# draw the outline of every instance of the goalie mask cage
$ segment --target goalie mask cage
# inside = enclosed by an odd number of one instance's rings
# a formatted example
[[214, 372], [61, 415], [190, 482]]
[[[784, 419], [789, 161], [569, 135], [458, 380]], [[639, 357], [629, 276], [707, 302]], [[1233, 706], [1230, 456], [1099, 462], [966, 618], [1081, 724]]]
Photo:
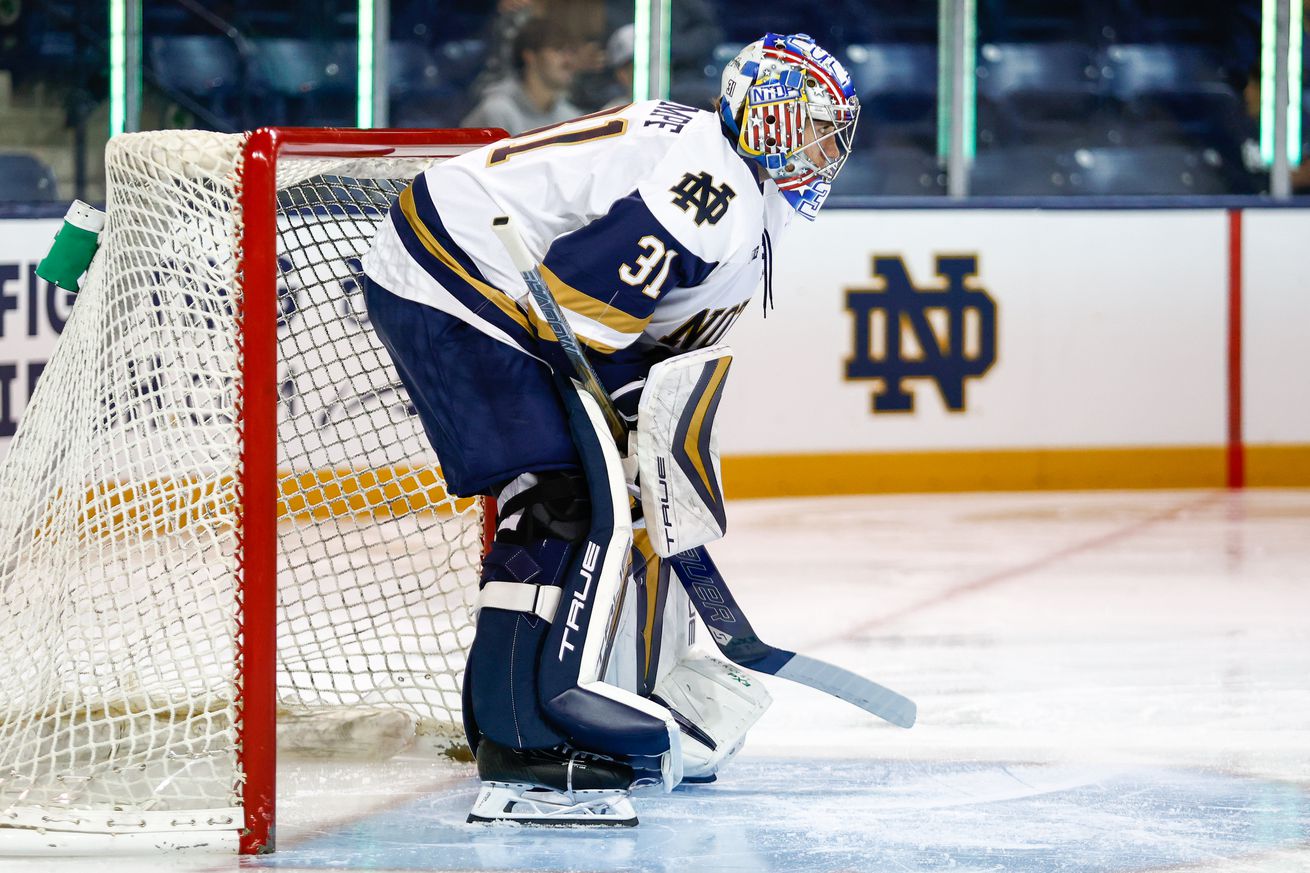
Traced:
[[0, 471], [0, 843], [7, 827], [51, 833], [238, 834], [242, 853], [272, 850], [277, 717], [307, 729], [289, 744], [313, 747], [315, 736], [359, 744], [363, 755], [383, 756], [417, 734], [459, 735], [460, 683], [484, 530], [479, 504], [444, 494], [438, 468], [389, 359], [369, 328], [357, 279], [373, 230], [404, 187], [424, 166], [498, 138], [494, 130], [390, 131], [266, 129], [250, 134], [169, 131], [116, 136], [107, 146], [108, 216], [100, 249]]

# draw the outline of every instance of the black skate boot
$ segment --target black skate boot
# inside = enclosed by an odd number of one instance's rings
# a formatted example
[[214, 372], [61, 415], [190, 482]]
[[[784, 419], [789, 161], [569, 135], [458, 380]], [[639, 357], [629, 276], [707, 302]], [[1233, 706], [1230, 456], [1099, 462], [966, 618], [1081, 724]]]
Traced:
[[627, 765], [587, 753], [557, 749], [514, 750], [483, 737], [479, 743], [476, 756], [479, 776], [484, 785], [467, 820], [471, 822], [511, 821], [526, 824], [559, 826], [580, 825], [634, 826], [637, 818], [629, 796], [635, 773]]

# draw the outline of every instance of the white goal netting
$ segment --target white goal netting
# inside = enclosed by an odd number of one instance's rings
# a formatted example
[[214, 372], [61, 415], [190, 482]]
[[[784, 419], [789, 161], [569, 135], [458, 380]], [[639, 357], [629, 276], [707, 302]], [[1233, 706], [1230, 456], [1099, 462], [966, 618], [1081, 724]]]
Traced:
[[[219, 819], [240, 807], [242, 781], [234, 663], [244, 617], [239, 610], [241, 477], [238, 418], [243, 392], [238, 321], [243, 276], [238, 261], [242, 135], [162, 132], [115, 137], [107, 148], [108, 222], [95, 260], [0, 473], [0, 825], [108, 829], [141, 824], [158, 812], [193, 811]], [[480, 554], [480, 507], [445, 495], [434, 458], [388, 358], [369, 328], [356, 278], [373, 229], [425, 160], [318, 158], [278, 162], [278, 311], [248, 316], [278, 319], [278, 692], [280, 713], [309, 730], [283, 742], [310, 754], [387, 754], [417, 733], [456, 735], [463, 654], [472, 634], [469, 612]], [[359, 714], [359, 720], [315, 722], [315, 713]]]

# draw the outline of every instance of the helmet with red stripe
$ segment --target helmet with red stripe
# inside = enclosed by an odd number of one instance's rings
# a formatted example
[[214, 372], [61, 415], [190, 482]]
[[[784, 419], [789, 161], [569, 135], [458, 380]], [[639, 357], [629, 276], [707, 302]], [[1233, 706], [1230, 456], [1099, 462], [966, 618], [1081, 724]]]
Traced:
[[834, 178], [848, 157], [860, 108], [850, 77], [841, 63], [804, 34], [780, 35], [770, 33], [745, 48], [724, 68], [719, 105], [720, 117], [739, 154], [759, 164], [800, 214], [812, 219], [827, 196]]

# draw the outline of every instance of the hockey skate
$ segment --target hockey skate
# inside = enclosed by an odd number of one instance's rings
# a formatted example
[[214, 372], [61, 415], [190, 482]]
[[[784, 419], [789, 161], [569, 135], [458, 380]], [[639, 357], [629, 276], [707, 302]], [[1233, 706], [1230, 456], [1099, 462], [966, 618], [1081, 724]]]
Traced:
[[477, 767], [483, 784], [467, 822], [491, 822], [506, 821], [543, 826], [634, 826], [639, 822], [629, 796], [635, 773], [627, 765], [589, 754], [551, 749], [517, 751], [483, 738], [477, 746]]

